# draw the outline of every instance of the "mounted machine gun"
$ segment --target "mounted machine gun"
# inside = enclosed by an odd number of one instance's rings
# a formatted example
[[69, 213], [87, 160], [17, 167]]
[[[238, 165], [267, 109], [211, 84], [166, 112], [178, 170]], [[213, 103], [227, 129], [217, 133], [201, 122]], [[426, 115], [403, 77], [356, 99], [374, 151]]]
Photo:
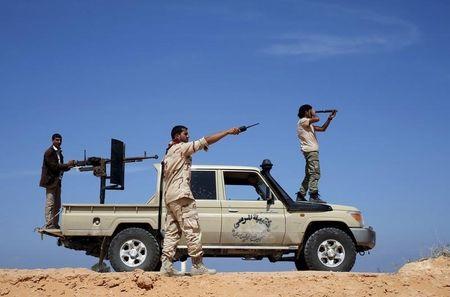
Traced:
[[[99, 195], [100, 204], [104, 204], [105, 198], [106, 190], [124, 190], [124, 186], [125, 164], [128, 163], [141, 162], [147, 159], [158, 159], [158, 155], [148, 156], [145, 151], [143, 156], [133, 157], [125, 157], [125, 145], [122, 141], [115, 139], [111, 139], [111, 157], [110, 159], [98, 157], [92, 157], [86, 158], [86, 150], [84, 153], [84, 160], [80, 161], [75, 161], [75, 166], [82, 172], [92, 171], [94, 175], [100, 178], [100, 197]], [[110, 176], [107, 175], [107, 167], [108, 163], [110, 168]], [[106, 185], [106, 180], [109, 180], [109, 185]]]

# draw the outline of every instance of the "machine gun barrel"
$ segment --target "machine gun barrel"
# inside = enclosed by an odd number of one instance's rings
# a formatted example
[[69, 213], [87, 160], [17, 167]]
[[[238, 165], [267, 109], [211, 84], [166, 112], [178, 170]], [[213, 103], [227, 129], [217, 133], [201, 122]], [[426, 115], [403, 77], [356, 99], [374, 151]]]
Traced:
[[[75, 161], [75, 165], [79, 170], [80, 171], [84, 172], [85, 171], [92, 171], [94, 167], [99, 166], [100, 166], [102, 161], [106, 164], [110, 164], [111, 163], [111, 159], [102, 158], [96, 157], [90, 157], [87, 159], [79, 161]], [[142, 162], [143, 160], [152, 159], [158, 159], [159, 157], [158, 155], [148, 156], [145, 153], [144, 156], [132, 157], [128, 157], [123, 159], [123, 163]]]
[[158, 159], [159, 157], [158, 155], [150, 156], [146, 156], [146, 154], [143, 155], [145, 156], [135, 157], [128, 157], [123, 159], [124, 163], [141, 162], [144, 160], [149, 159]]

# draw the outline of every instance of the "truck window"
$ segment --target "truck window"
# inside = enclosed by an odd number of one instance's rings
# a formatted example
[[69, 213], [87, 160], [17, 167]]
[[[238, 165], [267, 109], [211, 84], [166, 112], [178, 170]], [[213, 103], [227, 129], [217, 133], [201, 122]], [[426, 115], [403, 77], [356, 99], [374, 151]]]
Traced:
[[216, 189], [216, 184], [215, 171], [191, 171], [191, 190], [195, 199], [212, 200], [217, 200]]
[[258, 174], [251, 172], [231, 172], [224, 172], [225, 190], [227, 200], [252, 201], [265, 200], [266, 192], [271, 190], [268, 187]]

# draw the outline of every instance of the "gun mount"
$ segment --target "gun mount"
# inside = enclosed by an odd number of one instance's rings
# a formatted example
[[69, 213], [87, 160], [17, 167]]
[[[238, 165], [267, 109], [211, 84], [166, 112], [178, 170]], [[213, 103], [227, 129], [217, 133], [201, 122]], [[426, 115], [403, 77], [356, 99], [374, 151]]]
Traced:
[[[122, 141], [115, 139], [111, 139], [111, 157], [110, 159], [98, 157], [92, 157], [86, 158], [86, 151], [85, 153], [84, 160], [80, 161], [75, 161], [75, 165], [79, 170], [81, 172], [85, 172], [92, 171], [95, 176], [100, 178], [100, 197], [99, 195], [100, 204], [104, 204], [105, 200], [106, 190], [124, 190], [125, 163], [141, 162], [147, 159], [158, 159], [158, 155], [148, 156], [145, 151], [143, 156], [133, 157], [125, 157], [125, 145]], [[110, 176], [107, 175], [107, 167], [108, 163], [110, 168]], [[109, 185], [106, 185], [106, 180], [109, 180]]]

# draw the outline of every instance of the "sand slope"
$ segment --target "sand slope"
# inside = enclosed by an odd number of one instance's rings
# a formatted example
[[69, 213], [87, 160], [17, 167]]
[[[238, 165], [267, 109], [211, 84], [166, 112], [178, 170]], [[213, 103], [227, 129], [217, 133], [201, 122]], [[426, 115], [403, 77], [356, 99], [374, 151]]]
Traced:
[[112, 273], [100, 274], [84, 269], [68, 269], [22, 270], [0, 270], [0, 296], [137, 296], [271, 296], [347, 296], [351, 295], [360, 296], [450, 296], [450, 258], [441, 257], [407, 264], [396, 274], [370, 273], [295, 272], [257, 273], [221, 273], [211, 276], [184, 277], [174, 278], [162, 277], [158, 273], [138, 271], [130, 273]]

